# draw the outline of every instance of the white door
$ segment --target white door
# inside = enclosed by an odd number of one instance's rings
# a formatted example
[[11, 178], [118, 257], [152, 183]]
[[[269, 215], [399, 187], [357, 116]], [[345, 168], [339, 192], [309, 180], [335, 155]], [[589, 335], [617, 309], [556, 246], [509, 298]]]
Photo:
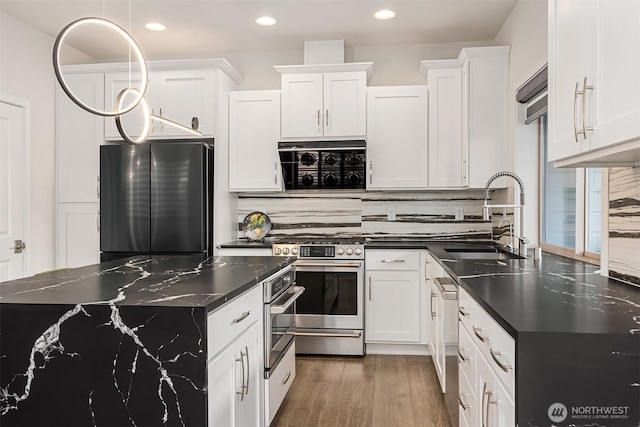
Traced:
[[323, 79], [324, 121], [324, 136], [342, 137], [347, 139], [352, 138], [364, 138], [366, 131], [366, 72], [338, 72], [324, 74]]
[[16, 241], [24, 241], [25, 225], [24, 221], [25, 207], [25, 191], [23, 179], [25, 153], [24, 108], [2, 102], [0, 102], [0, 282], [25, 277], [25, 250], [15, 250]]
[[319, 73], [311, 74], [286, 74], [282, 76], [281, 82], [282, 86], [281, 113], [281, 134], [283, 138], [292, 137], [315, 137], [323, 135], [323, 97], [322, 93], [323, 83], [323, 75]]

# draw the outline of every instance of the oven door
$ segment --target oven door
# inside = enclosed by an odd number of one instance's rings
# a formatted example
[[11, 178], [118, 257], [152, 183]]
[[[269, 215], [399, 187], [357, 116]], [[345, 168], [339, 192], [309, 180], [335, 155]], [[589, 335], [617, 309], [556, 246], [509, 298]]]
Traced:
[[266, 304], [265, 311], [265, 369], [268, 370], [274, 368], [280, 360], [290, 343], [294, 339], [293, 330], [296, 325], [296, 301], [305, 291], [304, 287], [291, 286], [270, 303]]
[[297, 282], [305, 288], [305, 293], [297, 300], [296, 328], [331, 329], [351, 329], [362, 330], [364, 325], [363, 308], [364, 279], [363, 275], [364, 271], [363, 261], [317, 260], [298, 260], [295, 264], [296, 268]]

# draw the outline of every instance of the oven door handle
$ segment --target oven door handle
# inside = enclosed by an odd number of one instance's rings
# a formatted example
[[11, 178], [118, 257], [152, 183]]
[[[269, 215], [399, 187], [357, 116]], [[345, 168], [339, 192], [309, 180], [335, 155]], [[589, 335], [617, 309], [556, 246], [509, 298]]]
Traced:
[[334, 263], [330, 263], [326, 262], [324, 263], [320, 262], [316, 263], [307, 263], [296, 261], [294, 265], [298, 270], [298, 267], [308, 268], [309, 267], [314, 267], [343, 268], [361, 268], [363, 262], [359, 262], [341, 263], [340, 264]]
[[270, 310], [270, 314], [281, 314], [285, 312], [302, 294], [305, 290], [305, 288], [300, 286], [294, 286], [294, 293], [284, 304], [280, 305], [271, 305]]
[[294, 331], [290, 333], [295, 336], [316, 337], [324, 337], [347, 338], [360, 338], [363, 332], [358, 331], [351, 333], [333, 333], [311, 332], [302, 332]]

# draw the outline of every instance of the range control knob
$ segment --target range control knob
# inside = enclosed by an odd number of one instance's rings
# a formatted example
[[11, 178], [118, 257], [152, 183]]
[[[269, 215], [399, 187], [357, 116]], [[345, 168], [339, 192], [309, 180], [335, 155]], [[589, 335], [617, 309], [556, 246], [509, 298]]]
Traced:
[[344, 249], [340, 247], [336, 250], [337, 255], [343, 255], [344, 253]]
[[284, 255], [288, 255], [290, 252], [289, 248], [285, 248], [287, 247], [283, 248], [282, 252]]
[[273, 250], [274, 255], [280, 255], [282, 253], [281, 248], [277, 247]]
[[360, 248], [356, 248], [354, 251], [355, 255], [360, 256], [362, 254], [362, 250]]
[[298, 249], [294, 247], [294, 248], [291, 249], [291, 254], [293, 255], [297, 255], [298, 253]]
[[350, 256], [351, 255], [353, 254], [353, 250], [351, 248], [347, 248], [346, 250], [346, 254]]

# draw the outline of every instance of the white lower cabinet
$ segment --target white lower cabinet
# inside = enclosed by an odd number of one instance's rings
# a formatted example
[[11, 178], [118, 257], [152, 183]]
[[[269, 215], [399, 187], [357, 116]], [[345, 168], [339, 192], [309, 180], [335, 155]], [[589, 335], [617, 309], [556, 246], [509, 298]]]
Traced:
[[269, 426], [273, 420], [296, 376], [295, 355], [295, 341], [279, 363], [274, 369], [269, 378], [265, 379], [265, 425]]
[[478, 305], [463, 288], [459, 288], [460, 311], [458, 352], [459, 404], [460, 426], [473, 426], [510, 427], [515, 425], [515, 342], [506, 331], [499, 326], [491, 316]]
[[99, 203], [58, 203], [56, 211], [56, 268], [71, 268], [100, 263]]
[[[207, 328], [208, 346], [208, 426], [241, 427], [264, 426], [264, 401], [263, 380], [264, 370], [262, 296], [262, 286], [256, 288], [209, 315]], [[229, 333], [232, 327], [235, 334]], [[216, 348], [223, 348], [219, 352]]]
[[[421, 260], [427, 252], [418, 250], [367, 250], [365, 257], [365, 341], [368, 353], [376, 353], [380, 350], [384, 352], [402, 354], [426, 353], [428, 340], [428, 331], [426, 327], [426, 298], [427, 292]], [[378, 344], [388, 345], [384, 351]], [[394, 345], [407, 345], [407, 347], [391, 347]]]

